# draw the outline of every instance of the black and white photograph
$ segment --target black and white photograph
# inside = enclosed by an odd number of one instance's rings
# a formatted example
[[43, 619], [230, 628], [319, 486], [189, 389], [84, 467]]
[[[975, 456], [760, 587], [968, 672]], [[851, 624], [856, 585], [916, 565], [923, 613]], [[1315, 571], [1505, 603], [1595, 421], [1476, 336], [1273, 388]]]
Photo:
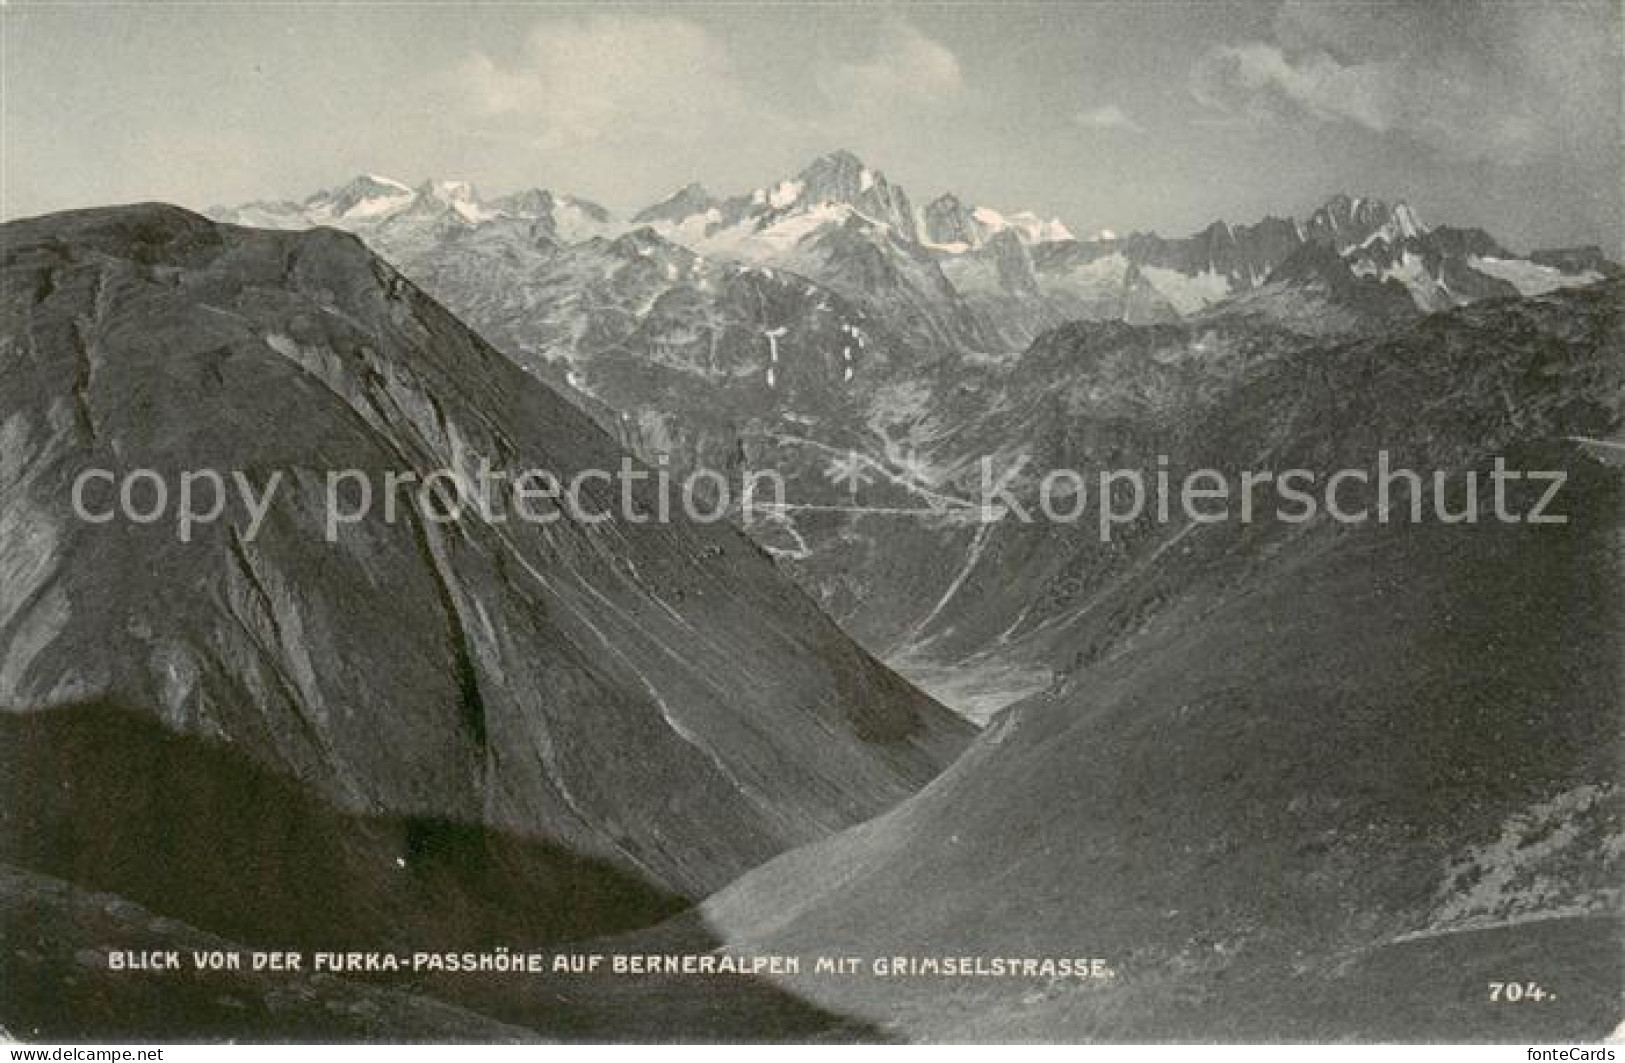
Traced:
[[0, 0], [0, 1035], [10, 1059], [169, 1059], [153, 1046], [590, 1044], [1505, 1045], [1508, 1060], [1613, 1060], [1625, 1033], [1625, 12], [1619, 0], [726, 3]]

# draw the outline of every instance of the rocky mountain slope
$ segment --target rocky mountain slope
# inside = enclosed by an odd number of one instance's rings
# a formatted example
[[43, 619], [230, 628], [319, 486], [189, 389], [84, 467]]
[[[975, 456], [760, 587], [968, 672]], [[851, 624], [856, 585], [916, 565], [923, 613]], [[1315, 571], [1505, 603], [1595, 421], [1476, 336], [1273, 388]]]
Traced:
[[[408, 491], [385, 488], [384, 474], [470, 468], [481, 456], [505, 471], [617, 469], [624, 454], [589, 419], [494, 350], [349, 234], [246, 231], [161, 205], [74, 212], [7, 224], [5, 242], [0, 555], [0, 704], [5, 710], [5, 858], [187, 918], [193, 905], [241, 912], [240, 937], [477, 940], [521, 928], [541, 939], [636, 923], [713, 889], [777, 852], [875, 814], [928, 781], [959, 750], [966, 728], [853, 644], [740, 533], [722, 524], [632, 522], [607, 487], [591, 486], [588, 505], [611, 519], [589, 523], [560, 512], [544, 525], [467, 513], [454, 523], [429, 519]], [[70, 509], [76, 477], [91, 468], [155, 470], [173, 491], [183, 470], [235, 470], [268, 505], [257, 522], [236, 502], [182, 539], [172, 521], [87, 523]], [[327, 539], [326, 475], [343, 468], [371, 480], [377, 505]], [[312, 844], [329, 872], [309, 879], [298, 855]], [[647, 480], [633, 494], [639, 513], [657, 507]]]
[[[27, 920], [88, 921], [122, 940], [261, 939], [423, 946], [596, 939], [603, 948], [888, 956], [1102, 956], [1116, 973], [1106, 980], [920, 977], [419, 986], [402, 998], [334, 991], [336, 1036], [363, 1035], [379, 1013], [422, 1029], [601, 1033], [933, 1038], [1592, 1040], [1619, 1022], [1620, 504], [1621, 288], [1600, 256], [1577, 250], [1514, 261], [1482, 233], [1424, 228], [1408, 210], [1339, 200], [1306, 221], [1209, 230], [1199, 239], [1046, 240], [1042, 226], [960, 227], [966, 248], [933, 247], [956, 213], [944, 205], [923, 226], [903, 191], [839, 157], [793, 181], [728, 201], [691, 188], [626, 233], [567, 198], [540, 193], [499, 209], [461, 185], [372, 183], [276, 212], [296, 228], [321, 211], [386, 249], [405, 276], [342, 232], [252, 232], [160, 206], [80, 212], [6, 226], [0, 410], [0, 708], [0, 859], [29, 870], [0, 877], [6, 977], [58, 978], [22, 940]], [[1378, 449], [1418, 470], [1562, 469], [1564, 525], [1496, 524], [1486, 486], [1461, 523], [1132, 520], [1112, 529], [983, 519], [974, 502], [979, 465], [1148, 470], [1368, 469]], [[400, 518], [360, 520], [324, 542], [321, 475], [333, 468], [421, 473], [487, 456], [503, 468], [616, 468], [622, 453], [605, 428], [653, 461], [782, 472], [794, 501], [739, 532], [718, 524], [432, 522], [399, 493]], [[256, 490], [286, 474], [256, 536], [239, 508], [181, 542], [170, 523], [86, 525], [65, 508], [77, 472], [94, 466], [241, 469]], [[1115, 290], [1111, 321], [1066, 311], [1019, 352], [1004, 296], [1105, 262], [1117, 278], [1104, 288], [1061, 283], [1029, 307]], [[943, 775], [969, 730], [848, 640], [852, 634], [990, 725]], [[128, 991], [93, 978], [77, 997], [113, 1030], [137, 1029]], [[730, 228], [742, 241], [806, 225], [768, 257], [693, 249]], [[1488, 1002], [1489, 981], [1539, 980], [1551, 999], [1524, 1008]], [[1231, 293], [1173, 309], [1163, 269]], [[471, 333], [407, 277], [466, 309], [504, 354]], [[1418, 294], [1447, 290], [1468, 304], [1423, 315]], [[444, 1009], [416, 993], [448, 994], [480, 1014]], [[263, 985], [232, 990], [257, 1016]], [[29, 1022], [53, 1021], [35, 992]]]
[[[1488, 470], [1497, 454], [1514, 470], [1563, 470], [1562, 524], [1497, 523], [1487, 483], [1474, 505], [1457, 479], [1449, 504], [1476, 523], [1190, 523], [1136, 529], [1110, 559], [1086, 542], [1014, 563], [990, 560], [961, 622], [994, 625], [1037, 605], [1020, 627], [1073, 653], [1049, 691], [1005, 710], [964, 758], [927, 790], [882, 818], [771, 862], [706, 903], [704, 926], [736, 947], [821, 950], [860, 956], [1106, 956], [1118, 976], [1106, 982], [985, 978], [802, 979], [787, 984], [818, 1002], [925, 1039], [1593, 1040], [1620, 1022], [1621, 740], [1619, 466], [1576, 438], [1618, 438], [1623, 357], [1618, 286], [1434, 316], [1382, 338], [1280, 354], [1237, 376], [1205, 402], [1171, 401], [1166, 416], [1131, 404], [1132, 379], [1075, 425], [1073, 448], [1133, 448], [1136, 435], [1223, 468], [1362, 468], [1379, 446], [1413, 469]], [[1099, 388], [1123, 365], [1062, 336], [1079, 393]], [[1549, 996], [1529, 1008], [1490, 1001], [1490, 981], [1537, 980]], [[1082, 576], [1062, 608], [1033, 590], [1070, 566]], [[1508, 497], [1520, 515], [1543, 489], [1525, 483]]]
[[976, 664], [931, 639], [949, 599], [962, 593], [985, 542], [961, 518], [976, 459], [1005, 449], [1015, 424], [999, 404], [1026, 405], [1004, 373], [1040, 335], [1099, 321], [1099, 343], [1113, 343], [1115, 322], [1164, 327], [1145, 348], [1188, 371], [1211, 365], [1221, 378], [1236, 361], [1329, 338], [1380, 334], [1427, 310], [1596, 283], [1618, 270], [1594, 249], [1516, 256], [1482, 232], [1427, 226], [1405, 205], [1337, 195], [1306, 218], [1214, 225], [1183, 239], [1141, 233], [1079, 240], [1057, 224], [940, 197], [922, 207], [880, 171], [847, 152], [836, 152], [767, 187], [725, 198], [692, 184], [630, 219], [575, 242], [548, 210], [469, 199], [461, 212], [423, 207], [445, 183], [322, 194], [277, 216], [350, 227], [537, 376], [552, 383], [642, 457], [678, 468], [768, 468], [784, 476], [795, 507], [756, 521], [750, 531], [848, 631], [975, 718], [1049, 681], [1047, 667]]

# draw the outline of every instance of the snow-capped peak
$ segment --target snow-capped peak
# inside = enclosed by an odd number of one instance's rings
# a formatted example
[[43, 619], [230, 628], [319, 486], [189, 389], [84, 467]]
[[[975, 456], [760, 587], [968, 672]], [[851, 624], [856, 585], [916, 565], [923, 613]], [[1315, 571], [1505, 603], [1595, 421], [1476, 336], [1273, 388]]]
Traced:
[[377, 185], [393, 188], [404, 193], [409, 193], [413, 190], [405, 183], [386, 176], [373, 173], [367, 173], [362, 175], [365, 180]]
[[947, 193], [925, 207], [921, 220], [921, 230], [924, 241], [936, 249], [956, 253], [981, 246], [1000, 233], [1009, 231], [1021, 242], [1029, 245], [1075, 239], [1070, 229], [1058, 219], [1044, 220], [1030, 210], [1007, 214], [989, 207], [968, 207], [955, 195]]
[[410, 206], [415, 198], [413, 191], [401, 182], [374, 174], [364, 174], [337, 188], [315, 194], [306, 201], [305, 208], [312, 218], [323, 224], [345, 221], [359, 221], [380, 219]]
[[1007, 215], [991, 208], [977, 207], [972, 212], [972, 218], [982, 227], [984, 238], [1008, 230], [1012, 231], [1024, 243], [1030, 244], [1073, 239], [1073, 233], [1058, 219], [1044, 220], [1031, 211], [1021, 211]]
[[632, 224], [646, 224], [662, 222], [677, 224], [690, 217], [704, 214], [717, 206], [717, 200], [699, 183], [691, 183], [677, 190], [665, 199], [638, 212], [631, 218]]
[[977, 207], [972, 210], [972, 218], [991, 231], [1000, 231], [1009, 226], [1005, 217], [999, 211], [986, 207]]
[[425, 182], [419, 192], [442, 203], [469, 202], [476, 202], [478, 198], [474, 187], [471, 182], [460, 180], [440, 180], [432, 179]]
[[[866, 165], [850, 151], [838, 150], [818, 157], [793, 177], [786, 178], [720, 204], [704, 203], [703, 211], [720, 208], [728, 226], [740, 224], [753, 225], [768, 215], [811, 212], [822, 216], [831, 215], [830, 207], [850, 208], [878, 225], [886, 226], [912, 240], [916, 235], [914, 216], [907, 195], [901, 188], [888, 183], [883, 172]], [[663, 206], [643, 212], [653, 218], [657, 213], [675, 222]], [[697, 198], [684, 193], [667, 202]]]
[[1411, 207], [1401, 201], [1391, 206], [1380, 198], [1339, 194], [1331, 197], [1310, 216], [1303, 228], [1307, 237], [1330, 244], [1340, 250], [1369, 246], [1380, 240], [1393, 245], [1424, 235], [1428, 230]]
[[766, 202], [775, 209], [783, 209], [792, 205], [800, 198], [805, 186], [802, 181], [794, 181], [786, 180], [780, 182], [776, 187], [766, 193]]
[[887, 191], [884, 175], [869, 167], [850, 151], [838, 150], [819, 157], [806, 166], [794, 179], [780, 182], [774, 192], [780, 196], [794, 188], [795, 197], [803, 197], [810, 205], [825, 202], [844, 203], [859, 206], [863, 200], [875, 198]]
[[600, 205], [578, 197], [541, 188], [531, 188], [496, 198], [483, 205], [491, 217], [504, 216], [543, 222], [551, 229], [554, 237], [566, 243], [575, 243], [601, 235], [606, 235], [615, 229], [615, 224], [609, 212]]
[[418, 188], [416, 207], [447, 210], [463, 221], [473, 225], [497, 217], [499, 213], [488, 209], [481, 201], [473, 184], [469, 181], [429, 179]]
[[1400, 202], [1395, 207], [1393, 211], [1394, 220], [1402, 236], [1407, 238], [1416, 237], [1425, 231], [1425, 227], [1415, 213], [1407, 204]]

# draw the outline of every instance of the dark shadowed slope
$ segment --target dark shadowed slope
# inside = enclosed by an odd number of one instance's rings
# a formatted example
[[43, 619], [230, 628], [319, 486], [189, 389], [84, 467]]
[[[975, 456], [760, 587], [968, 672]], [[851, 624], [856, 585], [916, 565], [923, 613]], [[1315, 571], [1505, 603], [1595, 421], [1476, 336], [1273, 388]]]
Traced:
[[[1120, 975], [1108, 984], [990, 979], [804, 980], [807, 995], [921, 1038], [1584, 1040], [1604, 1036], [1620, 1021], [1621, 570], [1619, 470], [1565, 437], [1617, 435], [1622, 363], [1615, 288], [1535, 304], [1511, 303], [1436, 319], [1412, 333], [1286, 358], [1207, 418], [1214, 448], [1265, 443], [1266, 467], [1332, 469], [1386, 444], [1413, 468], [1483, 469], [1498, 452], [1516, 469], [1566, 469], [1562, 525], [1494, 524], [1486, 485], [1476, 525], [1190, 527], [1148, 562], [1102, 584], [1065, 623], [1077, 662], [1055, 690], [1006, 710], [951, 771], [892, 813], [756, 870], [706, 904], [709, 925], [737, 945], [871, 955], [1106, 956]], [[1537, 980], [1553, 997], [1537, 1004], [1490, 1003], [1489, 981]]]
[[[566, 480], [581, 468], [617, 469], [622, 454], [586, 417], [511, 364], [347, 234], [267, 233], [221, 225], [168, 206], [139, 206], [67, 213], [5, 225], [0, 376], [0, 707], [19, 714], [100, 700], [134, 709], [171, 730], [228, 745], [348, 815], [460, 825], [558, 849], [681, 898], [713, 889], [780, 850], [875, 814], [929, 780], [960, 748], [964, 726], [855, 647], [742, 536], [723, 526], [557, 522], [426, 521], [403, 494], [391, 524], [380, 513], [386, 471], [428, 472], [487, 457], [501, 469], [545, 468]], [[70, 487], [82, 469], [157, 469], [173, 488], [181, 469], [239, 470], [261, 491], [279, 471], [283, 478], [257, 539], [241, 506], [181, 543], [171, 522], [84, 524], [70, 513]], [[324, 477], [334, 468], [365, 471], [379, 496], [373, 515], [324, 540]], [[8, 763], [5, 805], [65, 769], [42, 748], [38, 760]], [[76, 869], [87, 886], [115, 889], [141, 875], [124, 865], [90, 862]], [[569, 873], [532, 880], [532, 905], [568, 904]], [[611, 495], [589, 491], [595, 508], [611, 509]], [[417, 874], [409, 838], [403, 874]]]
[[[470, 947], [530, 949], [616, 927], [643, 925], [684, 908], [687, 902], [616, 867], [531, 838], [445, 818], [348, 814], [220, 742], [174, 733], [149, 716], [94, 703], [0, 717], [0, 778], [47, 779], [48, 785], [8, 788], [0, 820], [0, 980], [0, 1026], [30, 1040], [419, 1040], [874, 1039], [878, 1032], [815, 1007], [761, 979], [589, 979], [565, 974], [388, 974], [358, 985], [310, 969], [313, 953], [343, 951], [396, 955]], [[192, 950], [245, 951], [243, 942], [304, 953], [302, 972], [190, 970]], [[181, 971], [110, 971], [108, 954], [123, 950], [178, 950]], [[116, 883], [122, 896], [83, 889], [84, 881]], [[158, 913], [186, 912], [184, 922]]]
[[486, 1042], [505, 1043], [534, 1040], [537, 1034], [416, 994], [320, 975], [243, 971], [115, 972], [108, 970], [105, 955], [110, 950], [234, 951], [239, 944], [154, 913], [119, 896], [90, 891], [61, 880], [0, 864], [0, 982], [6, 990], [1, 1010], [5, 1039], [53, 1042], [237, 1040], [257, 1043], [304, 1041]]

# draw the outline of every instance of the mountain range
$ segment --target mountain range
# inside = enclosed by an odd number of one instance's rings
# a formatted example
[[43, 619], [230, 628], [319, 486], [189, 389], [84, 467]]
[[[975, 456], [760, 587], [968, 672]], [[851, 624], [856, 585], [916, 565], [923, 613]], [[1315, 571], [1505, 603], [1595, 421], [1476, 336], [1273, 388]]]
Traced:
[[[0, 579], [0, 985], [0, 1026], [25, 1037], [239, 1036], [684, 1039], [1577, 1041], [1603, 1037], [1620, 1022], [1620, 565], [1623, 281], [1594, 248], [1515, 255], [1479, 231], [1426, 226], [1407, 206], [1339, 195], [1305, 218], [1080, 240], [1059, 223], [936, 197], [924, 206], [850, 153], [838, 152], [769, 187], [721, 199], [694, 185], [623, 222], [586, 200], [541, 189], [487, 200], [466, 183], [365, 178], [306, 199], [197, 214], [158, 204], [76, 211], [6, 224], [0, 283]], [[981, 467], [1100, 469], [1363, 470], [1381, 449], [1397, 464], [1455, 479], [1506, 464], [1563, 475], [1559, 525], [1490, 520], [1495, 498], [1455, 491], [1459, 522], [1205, 520], [1145, 512], [1100, 536], [1091, 524], [985, 519], [976, 503]], [[108, 972], [106, 951], [122, 948], [533, 949], [628, 955], [839, 955], [873, 963], [961, 957], [1100, 957], [1108, 978], [494, 975], [359, 979], [138, 977]], [[779, 472], [791, 504], [733, 523], [434, 521], [403, 492], [332, 537], [323, 534], [323, 473], [462, 468], [472, 456], [561, 475], [619, 464]], [[87, 524], [69, 506], [80, 472], [240, 469], [252, 487], [285, 480], [253, 533], [237, 511], [181, 540], [163, 522]], [[1548, 998], [1519, 1008], [1485, 998], [1489, 982], [1537, 978]], [[1007, 484], [1023, 500], [1037, 489], [1031, 470]]]
[[[784, 512], [750, 530], [850, 633], [975, 718], [1047, 682], [1053, 663], [986, 661], [987, 645], [949, 652], [929, 633], [944, 597], [966, 593], [959, 566], [903, 564], [898, 558], [971, 557], [976, 531], [948, 520], [902, 521], [865, 514], [908, 498], [935, 506], [944, 480], [1005, 442], [995, 411], [1010, 401], [1006, 369], [1040, 333], [1080, 320], [1163, 325], [1166, 355], [1213, 371], [1310, 338], [1374, 334], [1442, 305], [1591, 284], [1619, 271], [1593, 248], [1516, 257], [1480, 231], [1426, 227], [1406, 205], [1337, 195], [1306, 218], [1232, 226], [1220, 221], [1185, 239], [1136, 234], [1077, 240], [1060, 224], [966, 205], [950, 193], [917, 210], [907, 193], [849, 152], [835, 152], [771, 186], [723, 199], [694, 184], [621, 223], [589, 202], [541, 191], [484, 201], [465, 183], [428, 182], [416, 188], [368, 176], [304, 202], [216, 211], [218, 217], [288, 228], [332, 223], [353, 229], [525, 367], [564, 392], [637, 454], [688, 469], [743, 462], [782, 473], [799, 499], [825, 509]], [[831, 462], [852, 454], [878, 482], [846, 498], [828, 482]], [[902, 539], [914, 547], [882, 550], [880, 541]]]
[[[978, 457], [1008, 449], [1007, 410], [1033, 400], [1011, 396], [1038, 336], [1083, 321], [1161, 326], [1164, 332], [1099, 332], [1098, 343], [1120, 335], [1147, 354], [1221, 380], [1239, 366], [1312, 339], [1373, 335], [1444, 307], [1594, 284], [1619, 271], [1593, 248], [1517, 256], [1480, 231], [1428, 226], [1406, 205], [1338, 194], [1303, 219], [1267, 218], [1249, 225], [1214, 224], [1183, 239], [1143, 233], [1078, 240], [1059, 222], [967, 204], [949, 193], [919, 208], [907, 192], [849, 152], [838, 151], [769, 186], [723, 198], [693, 184], [622, 222], [589, 202], [541, 190], [484, 201], [465, 183], [402, 184], [369, 176], [303, 201], [214, 211], [221, 219], [294, 228], [327, 224], [350, 228], [527, 369], [559, 389], [641, 457], [687, 469], [745, 464], [782, 473], [798, 501], [823, 508], [783, 511], [749, 530], [848, 631], [939, 696], [976, 719], [1049, 681], [1056, 661], [1033, 661], [996, 643], [949, 649], [935, 634], [949, 598], [968, 594], [964, 564], [974, 554], [977, 530], [945, 517], [901, 520], [868, 511], [942, 504], [947, 480], [971, 472]], [[842, 454], [861, 464], [868, 483], [861, 492], [842, 492], [828, 478]]]
[[712, 259], [791, 269], [871, 306], [930, 341], [983, 351], [1018, 349], [1044, 329], [1071, 319], [1173, 320], [1293, 277], [1275, 272], [1304, 246], [1330, 248], [1355, 279], [1399, 286], [1421, 310], [1437, 310], [1495, 296], [1528, 295], [1592, 282], [1618, 272], [1596, 247], [1513, 253], [1482, 230], [1427, 226], [1407, 204], [1338, 194], [1303, 219], [1269, 217], [1247, 225], [1220, 221], [1184, 238], [1138, 233], [1077, 239], [1063, 222], [1026, 211], [1004, 212], [945, 193], [921, 206], [882, 172], [845, 150], [819, 157], [793, 176], [745, 193], [721, 197], [694, 183], [621, 221], [590, 201], [538, 189], [483, 201], [466, 182], [428, 181], [416, 187], [368, 175], [300, 202], [259, 203], [210, 211], [222, 220], [276, 228], [334, 225], [366, 232], [384, 253], [406, 258], [428, 232], [436, 239], [491, 224], [525, 222], [530, 233], [565, 243], [648, 228], [666, 240]]

